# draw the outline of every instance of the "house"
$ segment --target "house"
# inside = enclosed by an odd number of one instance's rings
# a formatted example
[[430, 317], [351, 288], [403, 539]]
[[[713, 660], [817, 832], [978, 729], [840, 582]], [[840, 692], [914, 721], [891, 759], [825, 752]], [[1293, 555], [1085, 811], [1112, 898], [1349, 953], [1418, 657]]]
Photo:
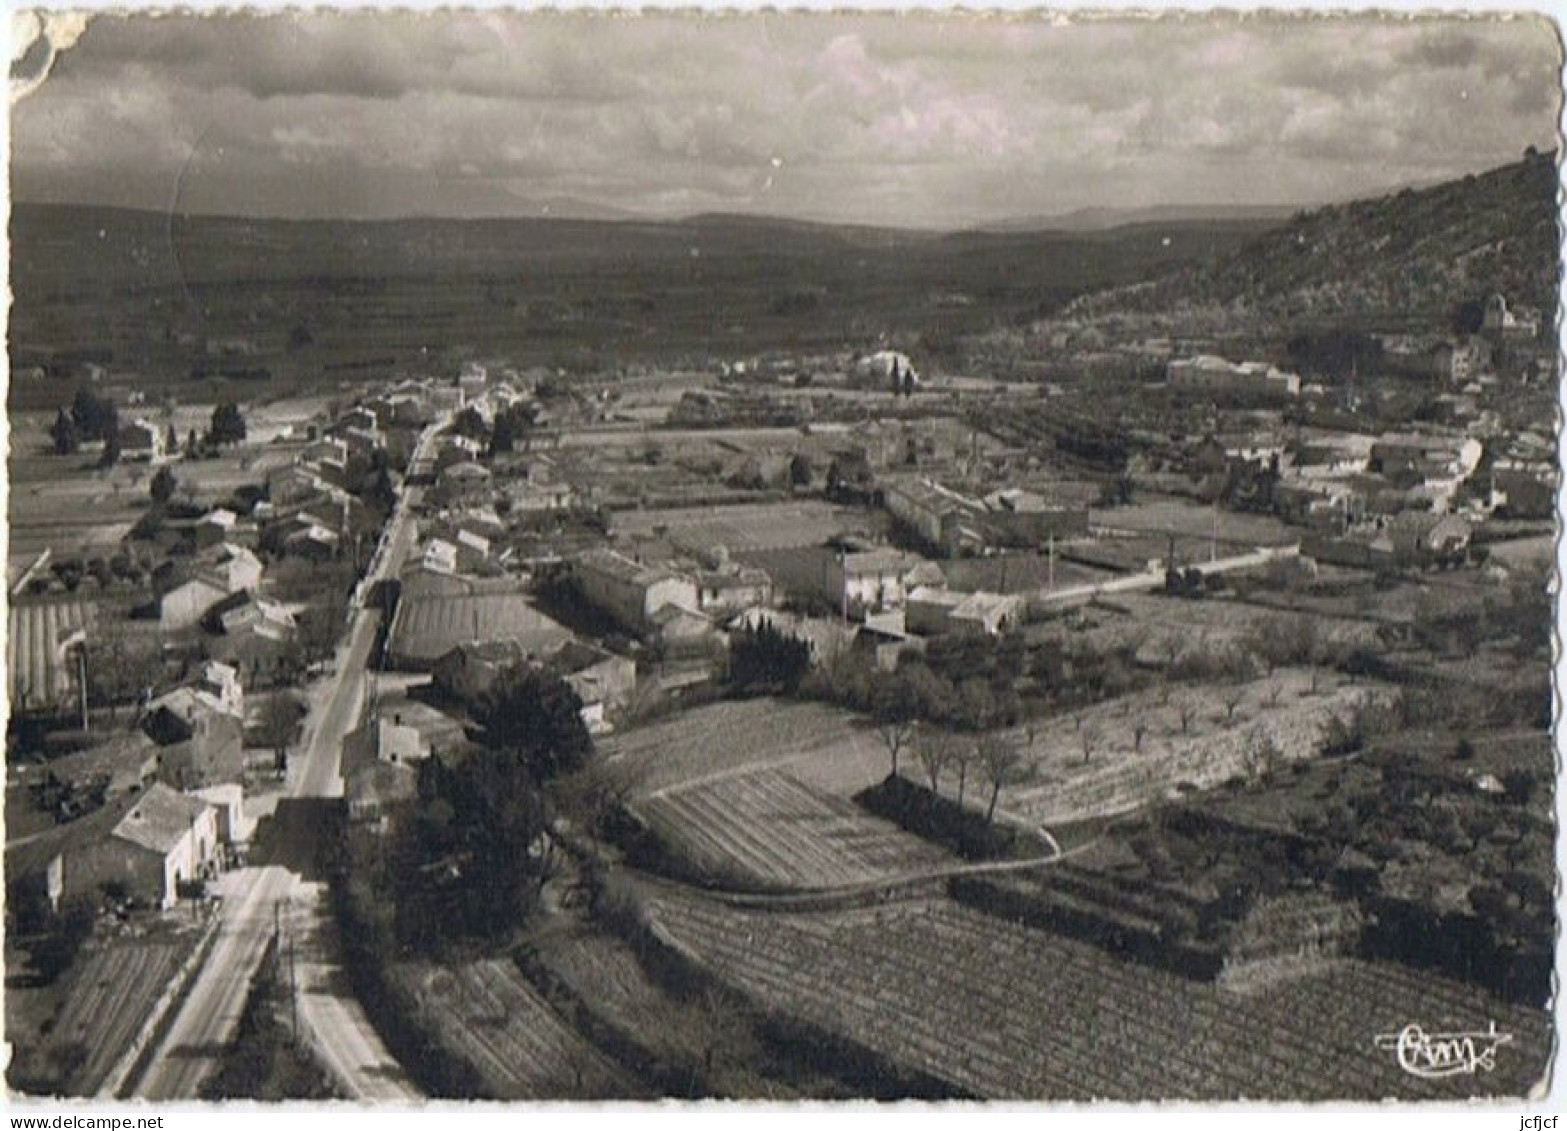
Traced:
[[455, 533], [455, 544], [458, 568], [464, 571], [476, 569], [489, 559], [490, 553], [490, 543], [488, 539], [470, 529], [458, 528]]
[[151, 422], [138, 417], [120, 425], [117, 434], [121, 461], [158, 463], [167, 457], [166, 433]]
[[866, 611], [876, 611], [901, 606], [906, 595], [909, 576], [922, 563], [916, 556], [891, 548], [877, 548], [862, 550], [841, 550], [826, 560], [822, 573], [821, 594], [847, 617], [862, 617]]
[[423, 569], [432, 573], [443, 574], [453, 574], [458, 572], [458, 550], [455, 544], [444, 539], [436, 538], [427, 542], [421, 555], [420, 562]]
[[580, 555], [571, 565], [571, 577], [583, 599], [635, 634], [649, 634], [656, 626], [654, 616], [667, 606], [677, 606], [695, 615], [699, 613], [700, 601], [696, 585], [691, 579], [668, 569], [649, 567], [610, 549], [595, 549]]
[[200, 550], [209, 549], [217, 545], [231, 541], [239, 517], [231, 510], [219, 507], [209, 512], [197, 521], [193, 529], [196, 547]]
[[1289, 373], [1263, 362], [1233, 363], [1221, 357], [1206, 354], [1188, 358], [1171, 359], [1166, 368], [1166, 378], [1172, 388], [1215, 394], [1231, 394], [1270, 398], [1286, 398], [1299, 396], [1301, 389], [1301, 379], [1297, 374]]
[[1497, 293], [1490, 295], [1485, 304], [1481, 333], [1497, 344], [1512, 344], [1537, 340], [1540, 332], [1540, 318], [1538, 312], [1522, 306], [1511, 310], [1504, 295]]
[[141, 791], [156, 775], [158, 768], [158, 749], [156, 743], [140, 731], [118, 732], [101, 744], [51, 759], [38, 770], [42, 778], [63, 792], [62, 811], [55, 813], [56, 819], [65, 818], [121, 796]]
[[341, 544], [341, 538], [338, 532], [319, 522], [312, 522], [286, 534], [282, 542], [283, 552], [289, 556], [317, 562], [331, 561], [338, 555]]
[[1472, 528], [1467, 520], [1457, 515], [1407, 513], [1394, 516], [1386, 522], [1384, 534], [1390, 545], [1394, 561], [1402, 566], [1423, 566], [1463, 560], [1472, 538]]
[[188, 795], [213, 807], [216, 817], [218, 845], [234, 847], [248, 840], [248, 831], [245, 823], [243, 807], [244, 788], [239, 782], [229, 782], [189, 791]]
[[889, 512], [928, 545], [944, 553], [953, 553], [964, 543], [981, 546], [985, 540], [979, 528], [979, 518], [985, 510], [984, 503], [945, 487], [932, 479], [922, 477], [887, 484], [883, 490], [884, 504]]
[[482, 365], [470, 362], [466, 365], [457, 378], [456, 384], [460, 394], [460, 403], [465, 406], [483, 398], [488, 384], [488, 372]]
[[111, 884], [121, 887], [130, 897], [168, 910], [178, 901], [180, 884], [215, 875], [218, 863], [218, 816], [215, 807], [198, 798], [186, 796], [162, 784], [154, 784], [131, 804], [108, 833], [67, 850], [62, 863], [65, 894], [96, 892]]
[[162, 696], [150, 706], [141, 719], [141, 729], [160, 746], [158, 776], [163, 782], [183, 790], [242, 780], [245, 765], [242, 717], [214, 703], [213, 696], [194, 687], [183, 687]]
[[244, 717], [244, 702], [243, 689], [236, 669], [225, 663], [210, 661], [204, 664], [195, 678], [151, 701], [148, 711], [170, 705], [186, 715], [198, 707], [222, 712], [242, 721]]
[[400, 716], [394, 714], [393, 719], [377, 718], [371, 719], [344, 737], [342, 751], [342, 770], [344, 774], [377, 762], [386, 762], [414, 765], [430, 756], [430, 750], [418, 728], [402, 724]]
[[232, 595], [216, 605], [206, 618], [215, 631], [234, 637], [254, 636], [261, 639], [281, 644], [291, 640], [297, 631], [297, 623], [293, 613], [281, 603], [259, 596], [251, 590]]
[[199, 575], [187, 579], [164, 593], [158, 600], [159, 620], [164, 633], [173, 632], [195, 626], [215, 606], [232, 593], [225, 586]]
[[852, 369], [852, 375], [855, 383], [867, 387], [890, 390], [894, 389], [911, 391], [919, 386], [921, 378], [908, 356], [902, 352], [891, 350], [880, 350], [855, 360]]
[[[271, 471], [267, 477], [267, 497], [274, 505], [283, 506], [310, 500], [322, 493], [330, 484], [311, 466], [293, 464]], [[340, 459], [340, 463], [346, 463], [346, 459]]]
[[749, 608], [764, 608], [772, 603], [773, 588], [770, 576], [761, 569], [731, 565], [726, 567], [701, 571], [695, 576], [700, 612], [716, 617], [731, 616]]
[[301, 463], [311, 463], [329, 460], [335, 461], [341, 465], [346, 465], [349, 455], [348, 445], [340, 438], [332, 436], [326, 436], [311, 441], [302, 448], [297, 457]]
[[487, 468], [471, 460], [464, 460], [447, 465], [438, 472], [433, 494], [436, 501], [448, 506], [475, 506], [488, 505], [493, 495], [492, 473]]
[[1024, 602], [1020, 596], [985, 592], [968, 593], [922, 586], [910, 591], [905, 602], [904, 612], [907, 631], [927, 635], [942, 635], [950, 633], [966, 633], [994, 637], [1014, 629], [1023, 622]]
[[572, 506], [575, 498], [574, 488], [568, 483], [529, 479], [508, 482], [504, 490], [514, 513], [534, 513], [567, 509]]
[[608, 729], [604, 714], [623, 708], [634, 694], [637, 680], [636, 665], [632, 660], [577, 640], [565, 642], [543, 661], [546, 670], [560, 676], [577, 693], [583, 704], [581, 713], [588, 728], [595, 733]]

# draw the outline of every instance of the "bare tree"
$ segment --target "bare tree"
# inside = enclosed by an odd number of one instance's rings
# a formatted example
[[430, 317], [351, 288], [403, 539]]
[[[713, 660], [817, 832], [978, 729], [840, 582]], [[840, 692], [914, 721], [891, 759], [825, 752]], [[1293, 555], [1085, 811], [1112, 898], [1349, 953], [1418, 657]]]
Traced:
[[1197, 703], [1190, 698], [1183, 698], [1176, 702], [1176, 709], [1180, 725], [1180, 731], [1183, 735], [1189, 733], [1190, 726], [1197, 713]]
[[938, 792], [941, 774], [951, 762], [955, 745], [949, 735], [938, 732], [927, 736], [915, 746], [915, 753], [928, 778], [932, 792]]
[[957, 803], [962, 806], [966, 790], [966, 781], [970, 768], [976, 760], [975, 746], [972, 742], [954, 737], [948, 753], [948, 763], [956, 768], [958, 775], [958, 784]]
[[1148, 728], [1146, 720], [1140, 717], [1133, 725], [1134, 743], [1134, 752], [1140, 752], [1142, 742]]
[[986, 781], [990, 788], [990, 795], [986, 811], [986, 823], [992, 823], [1001, 790], [1005, 787], [1023, 779], [1025, 765], [1022, 752], [1002, 735], [992, 733], [980, 736], [974, 746], [974, 755], [983, 770]]
[[1083, 726], [1079, 732], [1079, 740], [1083, 752], [1085, 764], [1090, 761], [1094, 748], [1097, 744], [1100, 736], [1098, 728], [1094, 726]]
[[896, 777], [899, 773], [899, 759], [901, 752], [910, 745], [916, 730], [916, 723], [911, 720], [889, 720], [878, 724], [877, 733], [889, 753], [891, 761], [891, 776]]
[[1243, 685], [1227, 688], [1221, 697], [1221, 701], [1225, 709], [1225, 718], [1227, 722], [1232, 720], [1236, 710], [1244, 700], [1245, 694]]

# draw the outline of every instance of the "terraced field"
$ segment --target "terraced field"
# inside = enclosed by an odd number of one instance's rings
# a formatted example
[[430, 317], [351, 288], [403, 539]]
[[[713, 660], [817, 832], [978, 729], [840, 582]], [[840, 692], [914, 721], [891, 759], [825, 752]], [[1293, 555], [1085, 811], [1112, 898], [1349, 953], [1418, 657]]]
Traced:
[[861, 882], [955, 862], [945, 852], [867, 813], [848, 800], [807, 785], [788, 771], [763, 768], [656, 793], [633, 807], [664, 843], [709, 876], [745, 885], [787, 889], [823, 887]]
[[489, 959], [430, 969], [406, 968], [394, 972], [413, 989], [422, 1014], [442, 1045], [477, 1072], [489, 1097], [502, 1100], [529, 1100], [628, 1097], [634, 1089], [623, 1073], [567, 1025], [510, 962], [504, 959]]
[[798, 779], [831, 794], [847, 797], [885, 777], [890, 759], [872, 727], [848, 711], [816, 703], [793, 703], [769, 698], [712, 704], [617, 735], [602, 744], [610, 765], [639, 797], [727, 774], [764, 768], [787, 769]]
[[[1541, 1078], [1548, 1060], [1551, 1033], [1547, 1015], [1500, 1002], [1478, 989], [1392, 964], [1345, 961], [1311, 969], [1251, 995], [1116, 959], [1100, 949], [1055, 934], [1025, 928], [940, 900], [834, 912], [784, 914], [723, 907], [695, 896], [651, 897], [648, 908], [658, 937], [761, 1005], [845, 1037], [908, 1069], [946, 1081], [956, 1093], [989, 1098], [1132, 1101], [1165, 1098], [1222, 1099], [1453, 1099], [1474, 1095], [1523, 1095]], [[1429, 1080], [1407, 1074], [1376, 1038], [1417, 1022], [1429, 1033], [1482, 1030], [1491, 1022], [1513, 1038], [1497, 1050], [1494, 1071]]]
[[1146, 692], [1051, 721], [1035, 737], [1032, 781], [1002, 793], [1001, 811], [1008, 817], [1032, 823], [1048, 823], [1126, 812], [1163, 797], [1176, 788], [1209, 788], [1248, 772], [1248, 762], [1262, 750], [1278, 765], [1317, 755], [1334, 717], [1348, 718], [1357, 702], [1381, 692], [1372, 684], [1351, 685], [1333, 674], [1313, 675], [1294, 669], [1242, 684], [1173, 690], [1167, 698], [1160, 692]]
[[150, 1013], [194, 943], [195, 934], [183, 934], [155, 940], [110, 941], [83, 956], [71, 973], [66, 999], [46, 1039], [59, 1049], [81, 1048], [81, 1061], [68, 1082], [69, 1094], [86, 1096], [95, 1095], [119, 1059], [126, 1054], [138, 1033], [150, 1023]]

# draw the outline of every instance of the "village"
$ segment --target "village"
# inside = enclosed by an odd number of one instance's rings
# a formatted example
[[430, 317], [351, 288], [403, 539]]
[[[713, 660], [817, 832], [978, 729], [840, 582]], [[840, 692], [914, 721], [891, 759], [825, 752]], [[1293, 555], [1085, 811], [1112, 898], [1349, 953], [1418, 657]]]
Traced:
[[[1557, 479], [1550, 411], [1555, 357], [1539, 316], [1490, 294], [1469, 334], [1378, 335], [1372, 361], [1334, 379], [1288, 369], [1280, 349], [1252, 340], [1084, 342], [1069, 318], [1039, 329], [1055, 368], [1121, 374], [1096, 381], [978, 378], [939, 371], [903, 348], [720, 359], [679, 371], [637, 365], [585, 380], [484, 356], [305, 397], [181, 405], [108, 372], [86, 373], [70, 406], [13, 420], [13, 530], [7, 655], [12, 709], [7, 791], [8, 946], [27, 946], [42, 989], [20, 1000], [43, 1027], [20, 1071], [37, 1085], [86, 1095], [135, 1089], [222, 923], [227, 876], [265, 859], [266, 828], [299, 796], [340, 796], [351, 870], [488, 740], [496, 700], [526, 672], [538, 697], [566, 695], [588, 744], [596, 802], [564, 800], [539, 832], [571, 857], [540, 875], [542, 885], [617, 865], [721, 890], [812, 891], [944, 875], [967, 859], [1074, 853], [1147, 851], [1140, 815], [1175, 799], [1258, 787], [1419, 726], [1409, 687], [1468, 677], [1461, 656], [1429, 640], [1526, 593], [1550, 560]], [[1479, 683], [1498, 715], [1464, 722], [1471, 749], [1536, 723], [1545, 703], [1504, 678]], [[76, 964], [118, 977], [116, 1008], [133, 1020], [84, 1060], [73, 1055], [96, 1009]], [[1464, 788], [1509, 798], [1535, 782], [1489, 754], [1467, 761]], [[97, 545], [57, 537], [96, 508]], [[995, 1081], [935, 1074], [956, 1091], [986, 1092]], [[480, 1070], [487, 1095], [523, 1088]]]

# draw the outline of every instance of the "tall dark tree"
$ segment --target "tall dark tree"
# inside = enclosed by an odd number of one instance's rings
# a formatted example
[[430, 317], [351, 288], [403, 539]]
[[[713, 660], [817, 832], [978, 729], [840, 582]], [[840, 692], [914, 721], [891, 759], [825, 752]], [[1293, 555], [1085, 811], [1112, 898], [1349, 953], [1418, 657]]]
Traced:
[[105, 440], [118, 426], [117, 414], [111, 401], [94, 393], [87, 386], [80, 386], [74, 396], [71, 409], [71, 416], [83, 440]]
[[247, 433], [247, 425], [239, 406], [233, 402], [225, 402], [216, 406], [212, 413], [209, 428], [209, 435], [213, 443], [220, 445], [240, 443], [245, 440]]
[[420, 765], [418, 801], [396, 821], [390, 852], [399, 886], [396, 902], [398, 933], [417, 949], [431, 951], [456, 938], [499, 938], [520, 924], [536, 904], [542, 880], [547, 877], [547, 825], [543, 800], [527, 768], [506, 750], [478, 748], [453, 766], [434, 756]]
[[474, 704], [473, 714], [483, 729], [483, 740], [490, 748], [512, 752], [541, 783], [580, 766], [593, 746], [581, 714], [583, 703], [574, 689], [565, 681], [530, 664], [519, 664], [502, 673], [491, 688]]
[[731, 635], [729, 653], [729, 683], [742, 690], [791, 692], [797, 688], [810, 666], [810, 649], [805, 641], [786, 635], [769, 620], [764, 620], [756, 626], [741, 629]]
[[58, 455], [67, 455], [77, 453], [81, 441], [79, 429], [71, 415], [62, 407], [58, 412], [50, 431], [54, 452]]
[[166, 503], [172, 498], [179, 486], [178, 479], [168, 467], [160, 467], [150, 481], [149, 490], [150, 496], [155, 503], [161, 504]]

